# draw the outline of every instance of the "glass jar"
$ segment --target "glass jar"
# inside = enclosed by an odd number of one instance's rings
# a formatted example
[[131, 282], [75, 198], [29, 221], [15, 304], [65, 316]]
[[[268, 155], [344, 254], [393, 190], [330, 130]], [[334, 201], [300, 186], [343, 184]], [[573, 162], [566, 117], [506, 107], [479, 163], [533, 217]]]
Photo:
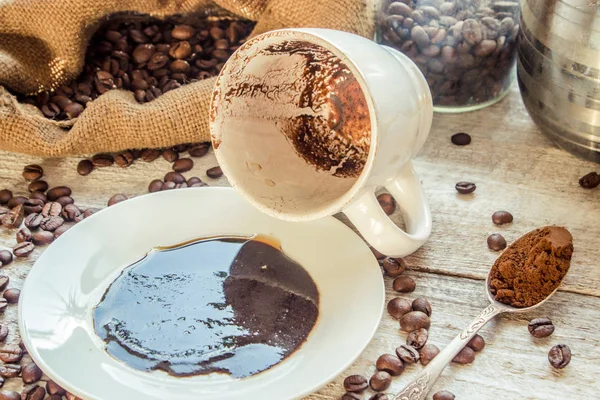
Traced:
[[423, 73], [430, 87], [435, 111], [442, 112], [462, 112], [483, 108], [500, 100], [507, 92], [515, 76], [515, 60], [519, 30], [519, 3], [514, 1], [460, 0], [379, 0], [376, 22], [376, 42], [401, 51], [414, 61]]

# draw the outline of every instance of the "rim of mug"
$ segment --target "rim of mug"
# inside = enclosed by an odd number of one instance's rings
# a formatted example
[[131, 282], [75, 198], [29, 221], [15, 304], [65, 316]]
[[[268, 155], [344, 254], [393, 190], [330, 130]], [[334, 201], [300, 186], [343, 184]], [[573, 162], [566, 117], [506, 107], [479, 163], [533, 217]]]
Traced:
[[[267, 206], [255, 198], [253, 194], [240, 185], [230, 172], [229, 168], [218, 150], [219, 145], [214, 145], [218, 138], [220, 143], [222, 139], [214, 136], [215, 118], [210, 117], [210, 124], [211, 142], [218, 162], [232, 187], [247, 201], [266, 214], [279, 219], [290, 221], [310, 221], [333, 215], [341, 211], [353, 200], [365, 183], [372, 170], [378, 143], [378, 135], [377, 112], [372, 95], [365, 78], [352, 59], [348, 56], [326, 37], [321, 36], [335, 30], [319, 28], [287, 28], [267, 32], [257, 35], [246, 42], [235, 51], [217, 76], [215, 87], [220, 84], [226, 73], [228, 63], [239, 63], [239, 59], [236, 54], [257, 43], [268, 41], [272, 37], [287, 37], [301, 39], [320, 46], [331, 52], [348, 66], [353, 76], [357, 80], [366, 100], [369, 112], [371, 131], [369, 152], [363, 169], [351, 187], [325, 207], [313, 212], [306, 212], [298, 211], [294, 212], [277, 210]], [[210, 107], [210, 116], [216, 115], [215, 105], [217, 96], [212, 95]], [[342, 32], [362, 39], [362, 37], [348, 32]]]

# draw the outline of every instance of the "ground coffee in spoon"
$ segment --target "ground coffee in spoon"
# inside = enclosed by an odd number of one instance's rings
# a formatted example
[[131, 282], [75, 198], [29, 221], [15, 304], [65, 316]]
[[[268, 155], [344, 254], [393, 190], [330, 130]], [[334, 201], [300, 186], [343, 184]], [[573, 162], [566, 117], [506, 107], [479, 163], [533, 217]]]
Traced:
[[573, 250], [572, 236], [569, 231], [561, 227], [547, 226], [530, 232], [515, 241], [495, 262], [490, 273], [490, 288], [495, 300], [514, 307], [522, 308], [532, 306], [542, 301], [556, 289], [568, 271]]

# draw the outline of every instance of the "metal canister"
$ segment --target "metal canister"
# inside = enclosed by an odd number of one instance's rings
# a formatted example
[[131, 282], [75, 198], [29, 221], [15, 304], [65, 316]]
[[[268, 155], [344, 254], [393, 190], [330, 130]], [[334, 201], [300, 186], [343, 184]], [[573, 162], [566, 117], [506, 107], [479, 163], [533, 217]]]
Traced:
[[518, 80], [524, 103], [533, 120], [541, 127], [542, 131], [561, 147], [577, 155], [600, 162], [600, 13], [595, 1], [587, 0], [521, 0], [521, 28], [517, 62]]

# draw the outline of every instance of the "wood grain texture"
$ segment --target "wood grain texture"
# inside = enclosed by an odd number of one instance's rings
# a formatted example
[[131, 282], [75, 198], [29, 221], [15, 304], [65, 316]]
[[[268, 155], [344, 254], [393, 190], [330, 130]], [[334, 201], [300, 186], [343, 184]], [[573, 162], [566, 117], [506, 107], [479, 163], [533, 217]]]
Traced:
[[[408, 297], [426, 296], [434, 306], [430, 342], [443, 347], [486, 306], [482, 281], [498, 254], [487, 250], [486, 239], [490, 233], [501, 232], [509, 242], [530, 230], [546, 224], [564, 225], [573, 233], [576, 248], [571, 269], [560, 292], [536, 314], [500, 317], [481, 331], [488, 343], [473, 365], [448, 367], [435, 388], [452, 390], [459, 399], [590, 399], [599, 397], [600, 383], [596, 378], [600, 371], [600, 331], [597, 327], [600, 315], [600, 189], [586, 190], [579, 187], [578, 179], [587, 172], [600, 169], [598, 165], [577, 158], [556, 148], [539, 133], [524, 109], [516, 86], [505, 100], [485, 110], [461, 115], [436, 115], [430, 138], [414, 164], [429, 196], [434, 222], [432, 236], [425, 246], [407, 259], [411, 270], [407, 273], [417, 280], [417, 291]], [[76, 174], [76, 165], [80, 158], [44, 159], [0, 152], [0, 188], [9, 188], [17, 194], [25, 194], [27, 185], [21, 176], [23, 165], [37, 163], [43, 166], [50, 186], [67, 185], [73, 189], [73, 196], [81, 207], [104, 207], [113, 194], [141, 195], [147, 192], [148, 183], [170, 171], [170, 165], [162, 159], [149, 163], [139, 161], [124, 171], [116, 166], [97, 170], [85, 178]], [[372, 343], [356, 363], [335, 381], [307, 399], [312, 400], [337, 399], [344, 393], [340, 384], [344, 376], [351, 373], [372, 373], [377, 355], [391, 351], [406, 339], [399, 331], [397, 322], [384, 313], [383, 321]], [[552, 344], [567, 343], [573, 351], [573, 360], [567, 368], [559, 372], [552, 370], [547, 361], [547, 352]], [[528, 318], [545, 315], [553, 319], [557, 328], [553, 336], [541, 340], [530, 337], [526, 327]], [[28, 259], [18, 260], [0, 272], [11, 277], [10, 287], [20, 287], [29, 269], [43, 248], [39, 248]], [[226, 178], [211, 180], [203, 172], [217, 164], [212, 153], [196, 161], [195, 167], [186, 177], [198, 176], [211, 185], [228, 185]], [[9, 344], [18, 342], [16, 306], [11, 306], [1, 319], [10, 326]], [[491, 221], [491, 213], [501, 209], [509, 211], [516, 217], [512, 224], [496, 228]], [[460, 179], [476, 182], [478, 188], [473, 195], [458, 195], [453, 187]], [[450, 135], [464, 130], [473, 136], [473, 142], [464, 148], [450, 144]], [[14, 232], [0, 227], [0, 249], [15, 246]], [[419, 367], [412, 367], [396, 380], [390, 391], [399, 390]], [[20, 380], [7, 380], [6, 387], [20, 389]], [[390, 287], [391, 281], [387, 278], [388, 298], [393, 296]], [[393, 217], [396, 222], [402, 223], [397, 211]]]

